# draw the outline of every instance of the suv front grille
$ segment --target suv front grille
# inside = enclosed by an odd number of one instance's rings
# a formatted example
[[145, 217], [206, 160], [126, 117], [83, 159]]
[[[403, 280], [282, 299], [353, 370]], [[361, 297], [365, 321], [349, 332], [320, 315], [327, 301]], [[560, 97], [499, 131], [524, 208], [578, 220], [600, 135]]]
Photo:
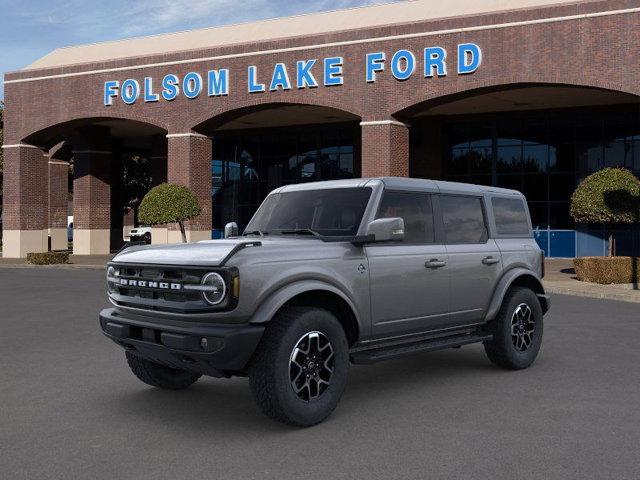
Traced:
[[199, 291], [184, 289], [184, 286], [195, 286], [200, 284], [203, 276], [211, 270], [199, 268], [184, 267], [120, 265], [113, 263], [108, 266], [108, 274], [109, 294], [111, 299], [116, 305], [160, 311], [175, 312], [194, 312], [211, 310], [204, 301]]

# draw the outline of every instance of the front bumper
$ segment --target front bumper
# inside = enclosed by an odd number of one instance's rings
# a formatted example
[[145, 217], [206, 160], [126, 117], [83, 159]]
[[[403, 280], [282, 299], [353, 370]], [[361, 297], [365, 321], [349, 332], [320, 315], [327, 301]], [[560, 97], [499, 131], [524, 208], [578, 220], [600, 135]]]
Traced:
[[264, 331], [264, 326], [247, 324], [230, 326], [226, 325], [199, 325], [195, 324], [169, 325], [147, 316], [124, 315], [112, 307], [101, 311], [99, 315], [101, 327], [104, 334], [122, 347], [143, 358], [174, 368], [178, 368], [216, 377], [228, 376], [232, 373], [243, 372], [261, 338]]

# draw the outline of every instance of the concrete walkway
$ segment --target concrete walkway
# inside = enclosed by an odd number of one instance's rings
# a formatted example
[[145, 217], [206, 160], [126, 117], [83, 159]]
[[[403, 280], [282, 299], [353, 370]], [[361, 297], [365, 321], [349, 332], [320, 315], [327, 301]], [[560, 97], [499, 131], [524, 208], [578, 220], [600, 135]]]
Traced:
[[607, 285], [578, 281], [575, 277], [575, 273], [572, 260], [568, 259], [546, 259], [546, 274], [543, 282], [545, 289], [548, 293], [564, 294], [596, 298], [640, 303], [640, 290], [634, 288], [634, 284]]

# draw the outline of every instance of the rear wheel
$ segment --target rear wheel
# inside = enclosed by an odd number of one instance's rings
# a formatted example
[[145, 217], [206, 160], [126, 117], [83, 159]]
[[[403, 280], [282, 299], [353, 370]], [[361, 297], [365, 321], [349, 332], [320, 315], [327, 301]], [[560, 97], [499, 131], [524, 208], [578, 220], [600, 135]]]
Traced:
[[155, 387], [174, 390], [185, 389], [191, 385], [199, 379], [201, 375], [184, 370], [171, 368], [145, 359], [136, 355], [129, 351], [125, 352], [128, 364], [134, 374], [138, 379], [147, 384]]
[[543, 326], [543, 315], [541, 306], [535, 293], [529, 289], [520, 287], [509, 289], [501, 308], [495, 319], [491, 322], [490, 327], [494, 339], [484, 344], [485, 350], [491, 362], [503, 368], [514, 369], [521, 369], [529, 367], [537, 357], [542, 342]]
[[258, 405], [265, 414], [275, 420], [297, 426], [311, 426], [323, 421], [335, 409], [345, 388], [348, 368], [348, 344], [344, 330], [336, 318], [326, 310], [307, 307], [294, 307], [281, 311], [270, 323], [250, 363], [249, 372], [251, 390]]

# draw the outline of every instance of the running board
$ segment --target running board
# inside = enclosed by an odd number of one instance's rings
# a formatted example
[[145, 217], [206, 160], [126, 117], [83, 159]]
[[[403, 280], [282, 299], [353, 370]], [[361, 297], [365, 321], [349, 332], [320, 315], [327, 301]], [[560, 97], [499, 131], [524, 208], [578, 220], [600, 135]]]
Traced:
[[354, 352], [350, 354], [350, 359], [353, 364], [372, 364], [377, 362], [401, 357], [414, 354], [439, 350], [458, 347], [465, 345], [487, 341], [492, 339], [492, 335], [478, 334], [459, 334], [450, 336], [433, 339], [425, 340], [409, 344], [381, 347], [374, 349]]

